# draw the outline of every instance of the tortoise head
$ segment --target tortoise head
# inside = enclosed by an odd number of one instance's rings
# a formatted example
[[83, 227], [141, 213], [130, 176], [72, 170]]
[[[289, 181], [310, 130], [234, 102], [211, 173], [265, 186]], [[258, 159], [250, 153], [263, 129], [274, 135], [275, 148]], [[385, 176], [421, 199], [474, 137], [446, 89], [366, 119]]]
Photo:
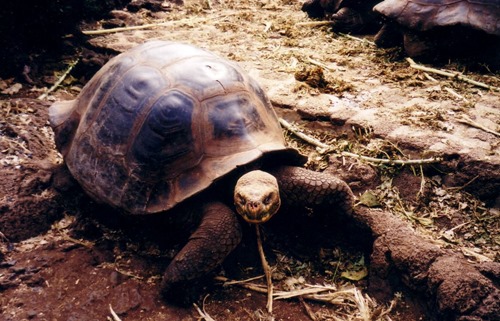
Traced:
[[276, 178], [270, 174], [259, 170], [255, 170], [241, 176], [236, 184], [234, 192], [234, 203], [237, 211], [247, 222], [257, 224], [267, 222], [278, 210], [281, 204], [278, 184]]

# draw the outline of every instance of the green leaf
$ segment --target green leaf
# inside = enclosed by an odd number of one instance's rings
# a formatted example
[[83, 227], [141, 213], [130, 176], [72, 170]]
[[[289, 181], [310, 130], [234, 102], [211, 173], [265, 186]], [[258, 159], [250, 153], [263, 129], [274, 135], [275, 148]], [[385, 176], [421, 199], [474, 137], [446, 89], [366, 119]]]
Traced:
[[368, 270], [365, 266], [358, 270], [351, 270], [345, 271], [341, 273], [341, 277], [342, 277], [349, 280], [358, 281], [364, 278], [368, 275]]
[[366, 191], [361, 195], [359, 199], [360, 203], [368, 207], [377, 207], [381, 205], [377, 197], [372, 191], [368, 190], [369, 191]]

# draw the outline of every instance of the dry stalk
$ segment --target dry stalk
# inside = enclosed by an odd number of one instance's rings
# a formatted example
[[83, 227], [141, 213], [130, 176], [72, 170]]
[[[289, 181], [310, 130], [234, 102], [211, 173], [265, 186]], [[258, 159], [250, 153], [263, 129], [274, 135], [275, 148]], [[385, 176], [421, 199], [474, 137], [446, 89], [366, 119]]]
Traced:
[[298, 137], [310, 144], [319, 148], [323, 150], [330, 150], [331, 146], [327, 145], [316, 139], [310, 136], [309, 136], [295, 128], [294, 126], [287, 121], [279, 117], [279, 121], [282, 126], [289, 131]]
[[[300, 297], [310, 300], [318, 302], [337, 304], [342, 304], [346, 296], [352, 296], [354, 288], [342, 290], [338, 290], [334, 285], [314, 285], [306, 284], [305, 288], [288, 291], [274, 291], [273, 296], [276, 300]], [[260, 293], [268, 293], [267, 289], [262, 285], [251, 283], [245, 283], [234, 281], [222, 276], [216, 276], [215, 280], [224, 282], [224, 284], [235, 284], [244, 288]]]
[[422, 196], [424, 195], [425, 189], [425, 184], [426, 182], [424, 173], [422, 165], [419, 166], [421, 179], [419, 191], [417, 195]]
[[433, 157], [425, 159], [403, 160], [383, 159], [365, 156], [353, 153], [347, 152], [341, 152], [340, 155], [355, 158], [369, 162], [373, 163], [393, 165], [418, 165], [435, 163], [443, 161], [441, 157]]
[[110, 303], [109, 305], [109, 309], [113, 319], [113, 321], [121, 321], [121, 320], [117, 314], [116, 314], [111, 305]]
[[224, 286], [231, 285], [236, 285], [244, 283], [246, 283], [263, 278], [266, 276], [264, 275], [261, 275], [254, 277], [243, 280], [239, 280], [227, 281], [224, 282]]
[[202, 309], [200, 309], [196, 303], [193, 303], [193, 305], [197, 311], [200, 316], [200, 318], [205, 320], [206, 321], [216, 321], [206, 312], [205, 307], [205, 301], [208, 296], [208, 294], [204, 299]]
[[359, 42], [368, 44], [374, 46], [376, 46], [377, 45], [373, 42], [366, 39], [357, 37], [352, 35], [343, 33], [339, 33], [339, 35], [343, 36], [349, 39], [354, 40]]
[[143, 280], [145, 278], [123, 270], [119, 268], [117, 263], [110, 263], [106, 262], [98, 265], [98, 267], [103, 268], [113, 269], [113, 270], [122, 275], [129, 277], [133, 279], [139, 280]]
[[267, 302], [266, 306], [267, 310], [270, 314], [272, 314], [273, 308], [273, 288], [271, 271], [268, 263], [265, 257], [265, 254], [263, 248], [261, 235], [260, 231], [260, 227], [257, 223], [255, 226], [256, 230], [258, 250], [259, 252], [263, 268], [265, 273], [267, 285]]
[[[284, 299], [297, 298], [302, 302], [303, 299], [322, 303], [326, 303], [348, 307], [352, 309], [357, 309], [363, 320], [371, 320], [375, 313], [372, 310], [376, 304], [369, 296], [364, 296], [358, 288], [352, 287], [341, 290], [339, 290], [333, 285], [316, 285], [306, 284], [304, 288], [290, 291], [275, 291], [273, 294], [274, 299]], [[219, 276], [214, 279], [225, 283], [223, 284], [235, 284], [241, 287], [260, 293], [268, 293], [266, 286], [250, 283], [235, 282], [223, 276]], [[379, 310], [380, 316], [388, 314], [398, 301], [394, 298], [388, 308]], [[316, 316], [305, 304], [306, 311], [311, 319], [315, 320]]]
[[267, 293], [267, 289], [264, 287], [260, 285], [243, 281], [241, 281], [231, 280], [225, 277], [221, 276], [218, 276], [214, 277], [214, 280], [222, 282], [224, 286], [229, 285], [237, 285], [244, 288], [260, 293], [264, 293], [265, 294]]
[[123, 32], [135, 30], [148, 29], [159, 27], [167, 26], [171, 26], [176, 24], [189, 23], [194, 23], [192, 22], [200, 23], [209, 20], [204, 18], [202, 19], [184, 19], [172, 21], [167, 21], [147, 24], [135, 26], [121, 27], [107, 29], [93, 30], [86, 30], [82, 31], [83, 34], [88, 35], [100, 35], [112, 33]]
[[49, 93], [53, 92], [64, 80], [69, 74], [74, 67], [76, 66], [79, 61], [79, 59], [76, 59], [76, 60], [69, 64], [68, 68], [66, 70], [57, 81], [53, 86], [44, 93], [37, 98], [38, 99], [42, 100], [46, 98], [47, 97]]
[[393, 299], [392, 299], [388, 308], [384, 309], [381, 311], [379, 316], [377, 317], [380, 319], [384, 317], [386, 317], [389, 321], [391, 320], [389, 316], [388, 315], [396, 305], [399, 300], [400, 297], [397, 292], [395, 296]]
[[123, 32], [135, 30], [147, 29], [164, 26], [168, 26], [172, 24], [171, 20], [166, 22], [156, 23], [147, 24], [136, 26], [120, 27], [107, 29], [93, 30], [86, 30], [82, 31], [83, 34], [88, 35], [100, 35], [112, 33]]
[[492, 134], [496, 136], [500, 137], [500, 133], [494, 130], [488, 128], [476, 122], [471, 119], [466, 115], [461, 115], [461, 117], [456, 119], [458, 122], [463, 123], [476, 128], [480, 129], [484, 131]]
[[468, 257], [473, 257], [479, 262], [492, 262], [493, 260], [491, 258], [481, 254], [477, 253], [471, 249], [463, 247], [462, 246], [461, 250], [464, 255]]
[[326, 302], [335, 303], [331, 300], [325, 298], [322, 294], [323, 292], [327, 292], [327, 294], [336, 293], [342, 292], [343, 291], [338, 291], [336, 287], [323, 285], [324, 286], [306, 285], [306, 287], [301, 289], [297, 289], [292, 291], [278, 291], [275, 295], [276, 299], [287, 299], [297, 297], [303, 297], [312, 300], [322, 302]]
[[500, 91], [499, 87], [492, 86], [484, 83], [473, 80], [458, 73], [453, 73], [421, 65], [418, 64], [412, 59], [408, 57], [405, 59], [410, 63], [410, 67], [415, 69], [440, 75], [460, 80], [482, 88], [495, 91]]
[[[439, 162], [443, 159], [439, 157], [433, 157], [426, 159], [404, 160], [383, 159], [379, 158], [370, 157], [344, 151], [340, 153], [341, 156], [345, 156], [355, 158], [366, 161], [374, 163], [394, 165], [419, 165]], [[319, 148], [319, 153], [325, 153], [330, 151], [333, 149], [331, 146], [324, 143], [296, 129], [292, 124], [281, 118], [279, 120], [281, 125], [286, 129], [298, 137], [302, 139], [308, 143]]]
[[321, 62], [320, 62], [309, 57], [307, 59], [308, 62], [321, 68], [326, 69], [330, 71], [335, 71], [334, 69]]
[[62, 239], [82, 246], [87, 248], [92, 249], [94, 248], [94, 243], [89, 241], [75, 239], [66, 234], [62, 234]]
[[310, 306], [306, 303], [302, 297], [299, 297], [299, 300], [302, 305], [303, 305], [306, 312], [310, 319], [314, 321], [317, 321], [317, 318], [315, 314], [312, 310]]
[[[469, 100], [462, 96], [452, 89], [448, 87], [444, 86], [443, 89], [455, 97], [462, 100], [466, 103], [469, 103]], [[428, 73], [424, 72], [424, 75], [425, 77], [433, 82], [438, 83], [439, 81], [429, 75]]]
[[477, 175], [463, 185], [462, 186], [448, 187], [447, 190], [456, 191], [460, 191], [464, 189], [472, 183], [478, 178], [479, 178], [479, 175]]
[[332, 24], [332, 21], [313, 21], [309, 22], [300, 22], [295, 24], [296, 27], [312, 27], [327, 26]]
[[5, 234], [0, 231], [0, 240], [4, 241], [2, 242], [10, 243], [9, 239], [5, 236]]
[[463, 100], [464, 102], [469, 103], [469, 100], [462, 96], [452, 89], [448, 87], [443, 87], [444, 91], [445, 90], [452, 95], [459, 99]]
[[[31, 151], [27, 148], [20, 142], [17, 141], [13, 139], [9, 139], [3, 136], [0, 136], [0, 141], [4, 141], [8, 143], [10, 148], [11, 146], [10, 142], [11, 143], [14, 144], [23, 150], [25, 153], [30, 154], [31, 154]], [[3, 150], [0, 152], [4, 152], [8, 150], [8, 149], [7, 150]]]

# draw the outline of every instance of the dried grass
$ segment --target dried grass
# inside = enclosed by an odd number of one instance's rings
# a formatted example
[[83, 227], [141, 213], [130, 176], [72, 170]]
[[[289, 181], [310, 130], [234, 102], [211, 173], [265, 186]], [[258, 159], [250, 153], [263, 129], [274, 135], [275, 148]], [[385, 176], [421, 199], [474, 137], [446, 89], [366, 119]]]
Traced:
[[[380, 320], [390, 320], [388, 315], [398, 301], [399, 294], [386, 306], [379, 305], [375, 300], [368, 295], [362, 293], [360, 289], [352, 285], [343, 286], [338, 286], [331, 284], [315, 285], [309, 284], [305, 284], [299, 288], [285, 291], [276, 290], [273, 295], [274, 300], [295, 299], [300, 298], [316, 302], [326, 303], [336, 306], [332, 309], [321, 309], [316, 312], [310, 310], [310, 314], [317, 320], [371, 321]], [[263, 285], [251, 283], [234, 282], [222, 277], [217, 277], [216, 280], [224, 282], [227, 284], [235, 284], [260, 293], [267, 293], [267, 288]]]

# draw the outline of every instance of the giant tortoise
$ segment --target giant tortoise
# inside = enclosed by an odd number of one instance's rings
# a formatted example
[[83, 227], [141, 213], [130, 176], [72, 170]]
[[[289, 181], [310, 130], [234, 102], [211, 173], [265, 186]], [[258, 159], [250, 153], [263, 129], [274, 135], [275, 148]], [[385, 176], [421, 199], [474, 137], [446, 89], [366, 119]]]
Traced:
[[376, 36], [375, 41], [380, 47], [388, 47], [402, 45], [409, 56], [425, 61], [453, 58], [468, 58], [490, 64], [496, 68], [500, 67], [500, 0], [385, 0], [374, 7], [374, 11], [383, 17], [385, 24]]
[[112, 206], [127, 214], [138, 215], [159, 213], [163, 215], [187, 215], [184, 210], [197, 213], [199, 224], [187, 242], [166, 268], [161, 287], [166, 296], [174, 285], [184, 284], [201, 277], [216, 268], [240, 241], [242, 234], [240, 216], [249, 223], [262, 223], [267, 221], [279, 210], [281, 202], [293, 206], [323, 207], [330, 212], [350, 212], [354, 196], [345, 182], [332, 176], [302, 168], [305, 158], [294, 149], [287, 147], [275, 112], [262, 88], [236, 64], [212, 53], [187, 44], [161, 41], [151, 41], [138, 46], [112, 59], [89, 81], [75, 100], [55, 103], [49, 109], [50, 122], [55, 134], [56, 144], [71, 174], [89, 195], [96, 200]]

